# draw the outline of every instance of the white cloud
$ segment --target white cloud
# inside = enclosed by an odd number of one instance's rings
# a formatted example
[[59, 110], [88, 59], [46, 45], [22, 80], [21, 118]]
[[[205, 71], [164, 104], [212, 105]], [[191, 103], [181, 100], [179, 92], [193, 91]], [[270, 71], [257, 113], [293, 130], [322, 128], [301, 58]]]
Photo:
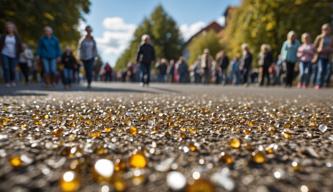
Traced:
[[199, 21], [194, 23], [193, 23], [189, 25], [190, 24], [184, 24], [180, 25], [180, 30], [185, 40], [187, 40], [193, 35], [199, 31], [204, 27], [205, 27], [206, 23], [201, 21]]
[[103, 21], [103, 25], [105, 29], [113, 31], [122, 31], [120, 32], [126, 31], [131, 31], [135, 30], [136, 26], [133, 24], [129, 24], [124, 21], [123, 18], [119, 17], [108, 17], [110, 18], [105, 18]]
[[225, 25], [225, 17], [223, 16], [221, 17], [216, 20], [217, 22], [218, 23], [223, 26]]
[[[136, 24], [127, 23], [123, 18], [119, 17], [108, 17], [103, 20], [102, 24], [104, 31], [102, 35], [96, 38], [98, 46], [99, 52], [105, 62], [109, 62], [112, 65], [114, 65], [116, 61], [124, 50], [126, 49], [129, 43], [133, 36], [133, 34], [136, 28]], [[180, 25], [180, 30], [185, 40], [187, 40], [193, 35], [199, 31], [208, 24], [202, 21], [198, 21], [191, 24], [184, 24]], [[85, 26], [85, 22], [81, 22], [79, 27], [82, 34]], [[222, 17], [215, 20], [222, 25], [224, 24], [224, 17]]]
[[128, 46], [131, 39], [135, 30], [136, 26], [133, 24], [126, 23], [123, 19], [124, 18], [116, 17], [108, 17], [103, 20], [103, 26], [105, 30], [101, 37], [96, 37], [96, 41], [97, 41], [99, 51], [104, 61], [109, 62], [113, 66], [120, 55], [126, 48]]

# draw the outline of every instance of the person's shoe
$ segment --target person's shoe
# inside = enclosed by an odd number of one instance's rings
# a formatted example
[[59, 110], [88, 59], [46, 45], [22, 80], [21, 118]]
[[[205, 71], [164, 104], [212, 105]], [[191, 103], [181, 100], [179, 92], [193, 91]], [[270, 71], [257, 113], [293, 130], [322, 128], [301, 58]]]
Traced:
[[144, 83], [140, 83], [140, 86], [143, 87], [146, 85]]
[[303, 86], [300, 82], [297, 86], [297, 88], [302, 88]]
[[91, 85], [89, 83], [87, 86], [87, 89], [91, 89]]
[[315, 88], [316, 90], [320, 90], [320, 86], [318, 85], [316, 85]]
[[7, 88], [11, 87], [11, 84], [9, 83], [7, 83], [6, 82], [5, 87], [9, 87]]
[[11, 84], [12, 87], [15, 87], [16, 85], [15, 81], [14, 83], [13, 81]]

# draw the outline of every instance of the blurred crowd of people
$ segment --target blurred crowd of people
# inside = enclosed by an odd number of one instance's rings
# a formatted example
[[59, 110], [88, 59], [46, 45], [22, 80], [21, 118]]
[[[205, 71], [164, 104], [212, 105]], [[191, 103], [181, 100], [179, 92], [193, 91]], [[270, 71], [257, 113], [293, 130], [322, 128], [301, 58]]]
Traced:
[[[66, 89], [70, 88], [72, 83], [79, 83], [81, 78], [81, 66], [83, 66], [88, 89], [90, 88], [93, 77], [95, 60], [97, 56], [97, 45], [92, 35], [92, 29], [89, 25], [85, 28], [86, 34], [79, 43], [78, 58], [74, 54], [72, 49], [68, 46], [62, 53], [59, 41], [53, 33], [53, 29], [48, 26], [44, 27], [44, 33], [38, 41], [35, 52], [22, 41], [16, 28], [15, 24], [11, 22], [6, 22], [5, 31], [1, 36], [0, 41], [1, 61], [0, 61], [2, 73], [2, 79], [6, 87], [15, 87], [17, 81], [22, 80], [27, 84], [30, 82], [41, 82], [46, 88], [55, 86], [57, 83], [61, 82]], [[21, 73], [17, 73], [19, 68]]]
[[[234, 58], [230, 60], [225, 51], [221, 50], [214, 58], [210, 53], [210, 49], [205, 49], [202, 55], [199, 56], [195, 63], [190, 66], [182, 56], [177, 61], [173, 60], [160, 59], [156, 63], [154, 71], [154, 77], [157, 82], [184, 83], [222, 84], [245, 85], [247, 86], [255, 83], [260, 86], [279, 85], [285, 85], [285, 87], [292, 87], [299, 76], [297, 87], [302, 88], [306, 88], [312, 85], [316, 89], [329, 86], [331, 80], [333, 65], [333, 38], [331, 34], [331, 28], [329, 24], [324, 24], [321, 29], [321, 33], [317, 36], [313, 42], [309, 33], [303, 33], [301, 37], [301, 42], [297, 39], [297, 35], [294, 31], [290, 31], [287, 35], [287, 39], [283, 44], [279, 55], [275, 59], [270, 44], [263, 44], [256, 58], [250, 51], [249, 45], [245, 43], [241, 46], [242, 53]], [[148, 82], [150, 78], [150, 65], [154, 64], [154, 57], [151, 56], [153, 53], [139, 51], [138, 58], [143, 57], [147, 57], [149, 62], [142, 62], [137, 58], [137, 65], [130, 63], [128, 69], [123, 72], [124, 76], [123, 81], [139, 81], [138, 77], [143, 77], [145, 73], [142, 73], [142, 65], [148, 73]], [[150, 45], [149, 36], [144, 36], [140, 49], [148, 44]], [[254, 58], [259, 59], [254, 62]], [[141, 79], [142, 83], [146, 83]]]
[[[287, 38], [282, 46], [279, 56], [275, 58], [269, 44], [262, 45], [259, 53], [254, 56], [250, 49], [248, 44], [244, 43], [241, 47], [242, 52], [231, 60], [223, 49], [214, 56], [212, 56], [209, 49], [205, 49], [195, 62], [189, 65], [183, 56], [177, 60], [157, 59], [149, 35], [143, 35], [141, 44], [139, 48], [135, 62], [130, 62], [124, 70], [115, 71], [109, 63], [101, 64], [96, 64], [97, 50], [97, 44], [92, 35], [92, 30], [90, 26], [85, 27], [86, 35], [80, 40], [77, 58], [69, 46], [62, 53], [60, 44], [51, 27], [45, 26], [44, 33], [38, 42], [36, 51], [32, 51], [20, 38], [14, 23], [8, 22], [4, 33], [0, 38], [0, 42], [2, 78], [6, 87], [15, 86], [18, 79], [27, 83], [32, 81], [41, 82], [47, 87], [51, 87], [60, 82], [68, 89], [74, 83], [79, 83], [82, 78], [86, 81], [87, 88], [91, 88], [92, 81], [108, 81], [141, 82], [143, 86], [149, 85], [150, 81], [165, 83], [188, 83], [245, 85], [256, 84], [261, 86], [276, 85], [284, 85], [289, 88], [294, 85], [295, 80], [299, 77], [297, 87], [304, 88], [312, 85], [317, 89], [328, 86], [331, 80], [332, 68], [333, 38], [331, 34], [331, 28], [329, 24], [324, 24], [319, 35], [315, 39], [313, 43], [311, 36], [307, 33], [302, 34], [300, 43], [295, 32], [291, 31], [287, 34]], [[254, 62], [254, 58], [259, 59]]]

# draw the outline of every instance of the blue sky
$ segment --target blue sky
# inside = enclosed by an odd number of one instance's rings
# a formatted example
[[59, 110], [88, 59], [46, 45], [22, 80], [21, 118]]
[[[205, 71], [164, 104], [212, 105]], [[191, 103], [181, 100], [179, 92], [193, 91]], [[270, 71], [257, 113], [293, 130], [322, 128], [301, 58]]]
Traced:
[[92, 0], [91, 12], [86, 17], [86, 23], [90, 24], [94, 29], [94, 35], [97, 41], [100, 54], [101, 54], [104, 60], [109, 62], [113, 65], [121, 53], [127, 46], [137, 25], [141, 23], [144, 17], [148, 17], [153, 10], [158, 4], [162, 4], [166, 10], [176, 21], [185, 39], [189, 38], [189, 37], [211, 21], [215, 20], [223, 23], [222, 14], [228, 5], [238, 5], [240, 0]]

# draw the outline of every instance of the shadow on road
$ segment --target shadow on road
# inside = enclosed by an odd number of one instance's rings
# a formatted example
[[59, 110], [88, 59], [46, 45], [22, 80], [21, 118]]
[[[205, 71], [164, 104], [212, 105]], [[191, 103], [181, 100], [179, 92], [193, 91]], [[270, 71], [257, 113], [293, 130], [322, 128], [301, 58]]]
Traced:
[[52, 93], [57, 93], [55, 92], [64, 93], [74, 93], [76, 92], [93, 93], [143, 93], [156, 94], [157, 92], [152, 91], [148, 90], [144, 90], [139, 87], [140, 88], [135, 88], [131, 87], [131, 88], [109, 87], [97, 86], [90, 88], [92, 89], [88, 89], [84, 86], [78, 85], [73, 86], [71, 89], [65, 90], [62, 86], [58, 85], [54, 87], [46, 88], [41, 85], [37, 84], [35, 85], [30, 85], [26, 86], [22, 85], [18, 85], [17, 87], [13, 87], [9, 88], [5, 87], [0, 87], [0, 96], [46, 96]]
[[164, 88], [152, 86], [149, 87], [149, 88], [160, 91], [174, 93], [181, 93], [181, 92], [176, 90]]

